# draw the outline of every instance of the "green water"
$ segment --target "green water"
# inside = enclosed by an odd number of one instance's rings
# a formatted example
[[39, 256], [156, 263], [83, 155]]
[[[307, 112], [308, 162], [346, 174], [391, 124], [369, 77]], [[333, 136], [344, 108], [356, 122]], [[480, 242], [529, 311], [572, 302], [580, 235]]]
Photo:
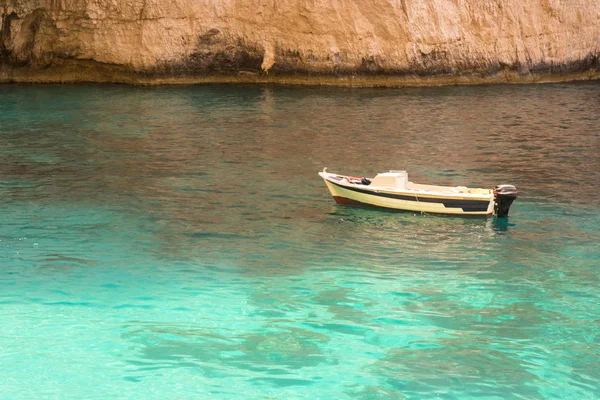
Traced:
[[[498, 86], [416, 89], [343, 89], [219, 86], [141, 88], [122, 86], [0, 86], [0, 399], [600, 399], [600, 199], [600, 87], [599, 83], [532, 86]], [[336, 206], [316, 172], [323, 169], [367, 177], [389, 169], [407, 169], [411, 180], [426, 183], [491, 187], [499, 183], [515, 183], [522, 195], [512, 207], [509, 222], [384, 212]]]

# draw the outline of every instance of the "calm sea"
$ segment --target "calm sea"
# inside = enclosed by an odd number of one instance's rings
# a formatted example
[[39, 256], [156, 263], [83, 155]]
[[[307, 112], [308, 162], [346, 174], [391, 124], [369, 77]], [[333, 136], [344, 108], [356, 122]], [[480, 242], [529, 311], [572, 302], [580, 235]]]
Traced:
[[[0, 86], [0, 399], [596, 399], [600, 397], [600, 82], [576, 84], [399, 89], [341, 89], [241, 86], [132, 87], [126, 86]], [[322, 170], [368, 177], [389, 169], [406, 169], [414, 182], [491, 187], [500, 183], [513, 183], [521, 191], [508, 221], [383, 212], [335, 205], [316, 172]]]

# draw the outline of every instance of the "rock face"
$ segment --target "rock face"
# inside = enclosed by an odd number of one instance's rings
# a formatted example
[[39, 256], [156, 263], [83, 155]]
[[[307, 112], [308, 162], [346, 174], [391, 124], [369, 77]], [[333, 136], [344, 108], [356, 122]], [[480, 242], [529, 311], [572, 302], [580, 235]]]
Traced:
[[341, 82], [353, 77], [369, 82], [409, 79], [416, 83], [433, 78], [452, 83], [454, 78], [472, 80], [530, 79], [537, 77], [598, 78], [600, 69], [600, 0], [169, 0], [0, 0], [0, 81], [102, 81], [143, 82], [227, 80], [273, 81], [314, 78]]

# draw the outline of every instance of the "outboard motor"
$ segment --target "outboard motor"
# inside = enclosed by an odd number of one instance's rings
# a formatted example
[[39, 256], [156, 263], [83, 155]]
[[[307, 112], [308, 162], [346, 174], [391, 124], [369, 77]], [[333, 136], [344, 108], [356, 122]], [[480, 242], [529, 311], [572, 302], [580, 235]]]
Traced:
[[506, 184], [498, 185], [494, 188], [494, 199], [495, 203], [494, 208], [495, 214], [499, 217], [507, 217], [509, 212], [510, 207], [514, 201], [517, 197], [518, 192], [515, 186]]

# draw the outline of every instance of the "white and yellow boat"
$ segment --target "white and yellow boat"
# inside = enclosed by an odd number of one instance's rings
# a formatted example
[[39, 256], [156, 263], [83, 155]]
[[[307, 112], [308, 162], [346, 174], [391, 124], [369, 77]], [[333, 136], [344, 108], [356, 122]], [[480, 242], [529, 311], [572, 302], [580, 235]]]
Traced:
[[500, 217], [507, 217], [512, 202], [517, 198], [517, 189], [511, 185], [498, 185], [493, 189], [471, 188], [462, 186], [452, 187], [418, 184], [408, 181], [408, 172], [393, 170], [379, 174], [372, 179], [328, 173], [325, 168], [319, 175], [323, 178], [332, 196], [338, 204], [376, 207], [384, 209], [416, 212], [430, 214], [489, 217], [493, 215]]

